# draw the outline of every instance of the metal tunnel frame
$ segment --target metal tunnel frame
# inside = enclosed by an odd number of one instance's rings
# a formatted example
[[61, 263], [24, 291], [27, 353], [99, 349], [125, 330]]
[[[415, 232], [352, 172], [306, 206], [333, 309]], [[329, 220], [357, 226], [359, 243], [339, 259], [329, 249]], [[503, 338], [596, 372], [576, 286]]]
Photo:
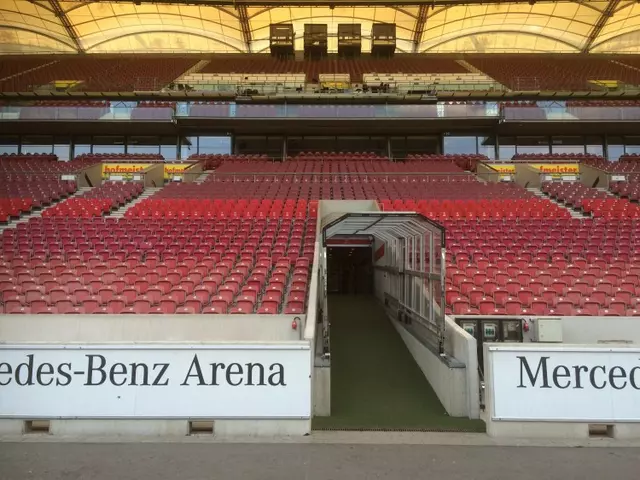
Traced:
[[326, 225], [322, 232], [323, 247], [327, 248], [327, 240], [335, 236], [351, 236], [370, 235], [384, 244], [384, 255], [374, 265], [375, 269], [387, 273], [383, 288], [387, 307], [392, 306], [394, 316], [416, 335], [420, 340], [436, 349], [440, 353], [444, 352], [445, 308], [445, 263], [446, 243], [444, 227], [420, 214], [411, 212], [367, 212], [363, 213], [348, 213]]

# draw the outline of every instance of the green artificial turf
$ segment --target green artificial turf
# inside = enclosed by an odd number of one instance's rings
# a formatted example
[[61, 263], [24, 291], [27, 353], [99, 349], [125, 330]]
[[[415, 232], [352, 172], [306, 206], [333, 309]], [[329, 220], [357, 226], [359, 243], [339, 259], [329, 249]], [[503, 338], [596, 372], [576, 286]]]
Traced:
[[361, 296], [334, 295], [329, 298], [329, 316], [331, 323], [331, 403], [332, 415], [328, 417], [315, 417], [313, 423], [314, 429], [385, 429], [485, 431], [484, 421], [449, 417], [431, 387], [382, 308], [373, 297]]

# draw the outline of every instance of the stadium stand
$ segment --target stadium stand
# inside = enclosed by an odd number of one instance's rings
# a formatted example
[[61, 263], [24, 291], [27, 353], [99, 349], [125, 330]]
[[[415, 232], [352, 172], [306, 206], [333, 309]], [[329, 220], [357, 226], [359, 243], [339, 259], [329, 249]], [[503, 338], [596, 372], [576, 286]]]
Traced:
[[596, 85], [590, 82], [600, 80], [616, 80], [631, 85], [640, 85], [640, 72], [635, 69], [622, 65], [617, 61], [623, 59], [564, 55], [560, 56], [514, 55], [492, 55], [490, 56], [471, 56], [465, 57], [466, 61], [495, 80], [513, 90], [521, 91], [542, 90], [571, 90], [575, 91], [595, 89]]
[[[79, 58], [75, 56], [55, 56], [43, 58], [40, 66], [28, 68], [33, 64], [23, 64], [10, 60], [8, 69], [13, 72], [12, 76], [0, 78], [0, 91], [30, 91], [45, 86], [55, 87], [55, 82], [63, 82], [67, 88], [70, 84], [74, 90], [89, 91], [116, 91], [160, 90], [173, 81], [199, 61], [192, 58], [168, 57], [151, 57], [135, 55], [110, 58], [91, 56]], [[3, 57], [2, 64], [6, 61]]]

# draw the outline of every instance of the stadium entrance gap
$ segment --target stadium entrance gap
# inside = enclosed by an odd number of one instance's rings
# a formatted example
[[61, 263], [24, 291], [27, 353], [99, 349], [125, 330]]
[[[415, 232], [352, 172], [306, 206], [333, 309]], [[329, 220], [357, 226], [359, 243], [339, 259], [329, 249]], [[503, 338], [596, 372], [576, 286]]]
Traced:
[[440, 287], [435, 288], [444, 278], [439, 271], [443, 249], [443, 231], [440, 226], [414, 213], [367, 213], [345, 215], [325, 226], [323, 234], [324, 260], [331, 359], [331, 417], [315, 417], [314, 430], [340, 430], [483, 431], [485, 425], [480, 421], [449, 417], [423, 373], [414, 360], [389, 318], [413, 318], [412, 334], [423, 336], [437, 349], [443, 334], [439, 302], [429, 300], [440, 295]]

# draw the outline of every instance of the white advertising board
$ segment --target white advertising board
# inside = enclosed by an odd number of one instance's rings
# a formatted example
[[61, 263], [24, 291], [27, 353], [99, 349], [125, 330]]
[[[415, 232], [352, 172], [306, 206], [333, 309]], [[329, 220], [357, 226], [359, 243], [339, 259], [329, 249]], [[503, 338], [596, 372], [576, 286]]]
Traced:
[[310, 352], [307, 344], [290, 345], [188, 345], [144, 346], [140, 345], [98, 346], [38, 346], [0, 346], [0, 417], [55, 418], [308, 418], [310, 414]]
[[640, 348], [610, 348], [551, 346], [538, 347], [516, 347], [488, 346], [485, 358], [485, 368], [489, 369], [492, 417], [493, 421], [548, 421], [605, 423], [610, 422], [640, 422]]

